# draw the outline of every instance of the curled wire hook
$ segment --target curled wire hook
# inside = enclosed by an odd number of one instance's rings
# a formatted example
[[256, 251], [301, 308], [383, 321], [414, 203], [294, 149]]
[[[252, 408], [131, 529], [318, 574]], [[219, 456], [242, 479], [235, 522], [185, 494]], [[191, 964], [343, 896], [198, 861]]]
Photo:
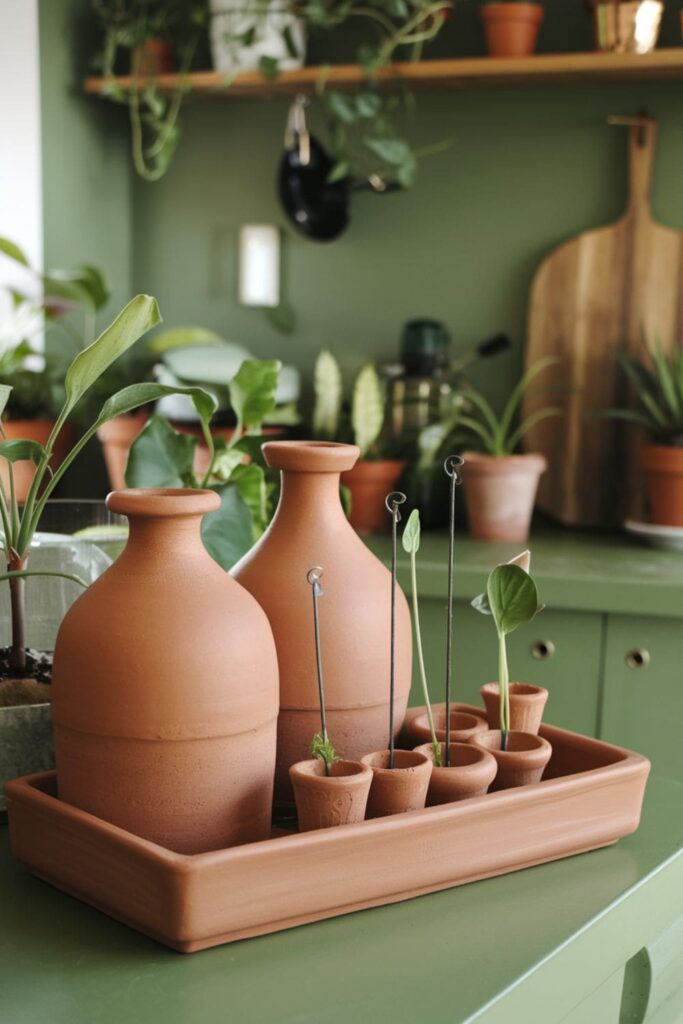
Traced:
[[315, 594], [318, 595], [322, 594], [322, 589], [320, 581], [324, 571], [322, 567], [318, 566], [314, 566], [307, 572], [306, 577], [307, 581], [313, 588]]
[[403, 492], [397, 491], [389, 493], [386, 497], [385, 502], [385, 506], [387, 510], [392, 516], [395, 522], [397, 523], [401, 521], [401, 515], [399, 510], [399, 506], [407, 501], [407, 497]]
[[465, 460], [461, 456], [455, 455], [449, 455], [444, 462], [444, 469], [447, 475], [453, 479], [455, 485], [460, 485], [462, 482], [462, 474], [460, 473], [460, 469], [464, 464]]

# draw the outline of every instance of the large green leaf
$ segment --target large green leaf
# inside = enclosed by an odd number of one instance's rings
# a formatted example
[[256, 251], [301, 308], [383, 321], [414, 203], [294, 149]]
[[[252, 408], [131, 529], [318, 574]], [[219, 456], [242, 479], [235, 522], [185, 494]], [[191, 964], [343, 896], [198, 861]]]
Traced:
[[249, 432], [259, 429], [266, 416], [276, 407], [276, 392], [281, 364], [278, 360], [245, 360], [229, 384], [230, 403], [238, 421], [237, 436], [244, 429]]
[[162, 416], [152, 416], [132, 445], [129, 454], [125, 477], [127, 486], [132, 487], [181, 487], [192, 486], [194, 481], [193, 462], [197, 444], [197, 438], [176, 432]]
[[71, 270], [51, 270], [43, 278], [43, 285], [46, 298], [62, 298], [94, 311], [97, 311], [103, 307], [110, 295], [108, 283], [99, 269], [90, 265], [83, 265]]
[[267, 490], [264, 470], [258, 465], [252, 463], [247, 465], [241, 464], [235, 468], [230, 478], [230, 483], [234, 483], [243, 499], [251, 511], [253, 523], [253, 540], [257, 539], [267, 525]]
[[0, 418], [3, 413], [9, 399], [12, 389], [12, 385], [0, 384]]
[[251, 512], [234, 483], [229, 483], [220, 487], [213, 488], [221, 497], [221, 507], [203, 518], [201, 529], [202, 539], [206, 550], [223, 569], [228, 570], [253, 546], [253, 533]]
[[405, 551], [409, 554], [417, 554], [420, 546], [420, 518], [418, 509], [413, 509], [408, 519], [402, 535], [402, 545]]
[[146, 295], [138, 295], [126, 305], [113, 322], [93, 343], [77, 355], [71, 364], [66, 375], [65, 384], [67, 399], [62, 414], [62, 419], [71, 411], [80, 399], [114, 361], [128, 349], [145, 333], [161, 321], [158, 305], [154, 298]]
[[313, 415], [313, 429], [315, 437], [332, 438], [337, 435], [342, 399], [342, 375], [338, 362], [332, 353], [327, 350], [322, 350], [317, 357], [314, 370], [313, 381], [315, 400]]
[[15, 243], [3, 237], [0, 237], [0, 252], [26, 267], [30, 266], [28, 259], [22, 249]]
[[538, 591], [535, 583], [531, 576], [516, 564], [497, 565], [490, 574], [487, 583], [487, 591], [488, 603], [495, 622], [499, 635], [506, 635], [512, 632], [519, 626], [532, 620], [539, 608]]
[[361, 450], [361, 457], [365, 456], [377, 440], [382, 429], [384, 417], [384, 401], [378, 375], [373, 364], [369, 363], [364, 366], [359, 373], [354, 385], [352, 404], [352, 424], [355, 442]]
[[200, 327], [178, 327], [155, 335], [147, 345], [148, 351], [154, 354], [160, 354], [180, 348], [186, 348], [201, 345], [225, 345], [224, 339], [214, 332], [208, 329]]
[[12, 463], [19, 461], [33, 461], [37, 466], [46, 453], [45, 448], [35, 440], [18, 438], [6, 440], [0, 442], [0, 457]]
[[188, 396], [193, 403], [202, 422], [208, 424], [217, 406], [215, 398], [201, 387], [195, 386], [172, 386], [153, 383], [143, 383], [128, 386], [122, 389], [109, 398], [103, 405], [95, 425], [96, 428], [116, 416], [130, 412], [141, 406], [171, 395], [180, 394]]

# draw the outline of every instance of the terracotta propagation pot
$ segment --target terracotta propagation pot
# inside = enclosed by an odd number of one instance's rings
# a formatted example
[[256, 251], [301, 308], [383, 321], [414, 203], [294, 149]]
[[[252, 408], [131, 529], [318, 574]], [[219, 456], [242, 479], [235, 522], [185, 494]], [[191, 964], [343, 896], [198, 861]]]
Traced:
[[[26, 420], [7, 420], [2, 423], [6, 439], [26, 439], [36, 441], [44, 447], [55, 425], [55, 421], [46, 419]], [[13, 472], [16, 495], [19, 503], [23, 503], [27, 496], [35, 474], [36, 467], [32, 460], [21, 460], [13, 463]], [[70, 450], [74, 435], [68, 424], [62, 428], [54, 446], [50, 467], [54, 471], [59, 467]], [[8, 464], [6, 459], [0, 457], [0, 478], [5, 489], [5, 494], [9, 495], [10, 491]]]
[[149, 411], [138, 412], [117, 416], [108, 421], [98, 428], [97, 435], [103, 446], [103, 454], [110, 485], [115, 490], [125, 489], [125, 474], [130, 448], [144, 427], [149, 417]]
[[453, 802], [485, 794], [497, 773], [497, 764], [493, 755], [482, 749], [467, 743], [453, 743], [450, 748], [450, 767], [444, 767], [445, 751], [445, 743], [440, 743], [442, 767], [435, 766], [434, 749], [431, 743], [426, 743], [415, 748], [415, 750], [426, 755], [433, 764], [429, 785], [426, 804], [430, 806]]
[[545, 457], [539, 454], [528, 454], [497, 457], [467, 451], [463, 456], [465, 460], [462, 470], [465, 487], [465, 495], [470, 535], [476, 539], [516, 542], [523, 542], [527, 540], [540, 475], [545, 471], [547, 464]]
[[289, 769], [297, 810], [299, 832], [359, 822], [364, 820], [373, 773], [370, 767], [360, 762], [340, 760], [330, 765], [330, 776], [325, 775], [324, 763], [319, 757], [292, 765]]
[[495, 779], [490, 787], [491, 791], [513, 788], [539, 782], [552, 754], [552, 747], [547, 740], [537, 735], [523, 732], [509, 731], [507, 741], [507, 750], [501, 750], [501, 730], [490, 730], [475, 734], [468, 742], [479, 748], [490, 752], [497, 762], [498, 770]]
[[[452, 710], [450, 716], [450, 742], [455, 743], [466, 743], [475, 732], [487, 730], [488, 726], [484, 719], [471, 714]], [[409, 724], [409, 733], [416, 740], [422, 743], [431, 743], [432, 736], [427, 712], [424, 712], [412, 718]], [[436, 736], [437, 740], [445, 740], [445, 711], [434, 710], [433, 714]]]
[[531, 55], [535, 50], [539, 29], [544, 16], [544, 9], [539, 3], [487, 2], [479, 9], [483, 23], [488, 54], [492, 57], [521, 57]]
[[[509, 683], [510, 730], [538, 734], [548, 696], [547, 689], [529, 684]], [[499, 685], [496, 681], [482, 685], [480, 691], [486, 707], [489, 728], [500, 729], [500, 702]]]
[[275, 644], [265, 615], [255, 600], [212, 560], [201, 543], [200, 526], [203, 516], [219, 507], [215, 492], [177, 489], [130, 489], [108, 495], [109, 510], [128, 516], [131, 532], [124, 552], [69, 609], [59, 630], [54, 656], [52, 709], [60, 800], [177, 852], [195, 853], [268, 838], [270, 830], [278, 703], [278, 677]]
[[[368, 750], [382, 749], [388, 745], [391, 575], [384, 565], [368, 550], [345, 518], [339, 495], [339, 474], [352, 467], [359, 454], [355, 446], [319, 442], [271, 441], [262, 446], [267, 464], [282, 470], [282, 490], [276, 514], [266, 533], [231, 572], [257, 599], [270, 619], [276, 642], [280, 672], [280, 705], [276, 783], [276, 799], [292, 800], [288, 771], [290, 765], [307, 759], [311, 737], [319, 730], [319, 706], [310, 589], [306, 573], [316, 565], [324, 569], [319, 607], [328, 732], [337, 751], [348, 760], [358, 760]], [[398, 588], [396, 607], [395, 729], [397, 736], [404, 719], [411, 679], [412, 661], [411, 619], [404, 595]]]
[[373, 774], [367, 809], [367, 818], [373, 818], [386, 816], [424, 808], [426, 800], [432, 768], [432, 761], [422, 751], [407, 751], [397, 749], [394, 753], [394, 768], [389, 768], [390, 751], [385, 749], [362, 756], [362, 763], [371, 767]]
[[142, 77], [155, 77], [161, 74], [172, 73], [175, 69], [173, 46], [167, 40], [156, 38], [151, 38], [146, 40], [140, 45], [134, 48], [131, 55], [131, 70], [133, 74]]
[[650, 518], [653, 524], [683, 527], [683, 446], [675, 446], [648, 444], [641, 448], [641, 467], [644, 472], [650, 509]]
[[359, 460], [351, 470], [342, 473], [341, 481], [351, 492], [351, 507], [349, 518], [351, 524], [360, 534], [386, 532], [391, 527], [391, 519], [385, 507], [385, 499], [388, 493], [395, 490], [406, 467], [406, 462], [399, 460]]

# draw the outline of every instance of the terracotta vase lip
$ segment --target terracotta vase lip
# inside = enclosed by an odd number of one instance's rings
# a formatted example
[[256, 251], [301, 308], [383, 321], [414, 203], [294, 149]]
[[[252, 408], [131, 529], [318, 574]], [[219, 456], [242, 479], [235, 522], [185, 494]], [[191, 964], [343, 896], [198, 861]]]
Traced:
[[[455, 755], [460, 760], [454, 764], [438, 766], [434, 765], [434, 752], [432, 743], [427, 743], [416, 746], [414, 750], [426, 755], [433, 765], [433, 771], [449, 773], [454, 770], [466, 772], [469, 768], [478, 770], [482, 765], [488, 764], [493, 768], [495, 764], [495, 759], [489, 751], [483, 748], [467, 742], [456, 742], [450, 744], [451, 756]], [[439, 742], [442, 758], [445, 752], [445, 742]]]
[[360, 455], [360, 449], [356, 445], [314, 440], [303, 440], [299, 441], [267, 441], [262, 446], [262, 453], [267, 464], [272, 468], [296, 472], [325, 473], [340, 473], [353, 468]]
[[488, 475], [495, 471], [499, 473], [521, 471], [530, 473], [543, 472], [547, 467], [547, 458], [542, 454], [537, 452], [519, 453], [500, 456], [494, 456], [486, 453], [471, 451], [466, 451], [461, 454], [464, 460], [463, 475], [468, 472], [483, 475]]
[[125, 488], [108, 493], [105, 504], [109, 510], [120, 514], [154, 518], [167, 517], [202, 516], [220, 507], [220, 496], [212, 490], [184, 488]]
[[468, 742], [492, 753], [496, 759], [504, 763], [516, 761], [521, 755], [531, 763], [541, 762], [545, 760], [552, 748], [549, 742], [539, 735], [515, 730], [508, 731], [508, 748], [504, 751], [500, 749], [501, 737], [501, 730], [497, 729], [478, 733], [473, 735]]
[[[517, 682], [510, 682], [509, 687], [510, 695], [531, 698], [532, 700], [545, 702], [548, 698], [549, 692], [546, 688], [532, 684]], [[481, 686], [480, 691], [482, 695], [488, 693], [499, 697], [499, 682], [489, 682]]]
[[373, 773], [370, 766], [359, 761], [342, 759], [334, 762], [331, 768], [332, 774], [328, 776], [324, 774], [323, 760], [319, 758], [314, 758], [292, 764], [289, 768], [289, 773], [292, 778], [302, 778], [319, 780], [323, 784], [338, 788], [350, 783], [361, 782]]
[[390, 752], [387, 750], [377, 751], [364, 755], [361, 759], [362, 763], [369, 766], [373, 772], [386, 776], [415, 772], [426, 764], [431, 765], [428, 756], [421, 752], [414, 750], [410, 751], [399, 749], [394, 750], [394, 769], [388, 767]]

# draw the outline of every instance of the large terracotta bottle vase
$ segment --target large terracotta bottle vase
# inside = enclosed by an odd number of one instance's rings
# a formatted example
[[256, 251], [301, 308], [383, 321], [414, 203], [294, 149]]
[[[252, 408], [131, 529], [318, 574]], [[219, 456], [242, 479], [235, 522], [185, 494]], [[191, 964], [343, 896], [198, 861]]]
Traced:
[[128, 516], [131, 531], [126, 549], [106, 572], [72, 605], [60, 628], [55, 648], [52, 703], [59, 799], [177, 852], [196, 853], [269, 837], [270, 830], [278, 703], [277, 657], [271, 629], [259, 604], [209, 557], [200, 539], [201, 518], [220, 505], [215, 492], [177, 489], [132, 489], [113, 492], [106, 501], [110, 510]]
[[[271, 525], [252, 550], [231, 570], [235, 578], [255, 596], [268, 615], [276, 641], [280, 673], [280, 706], [275, 794], [282, 801], [292, 800], [288, 770], [291, 764], [310, 758], [310, 742], [320, 727], [320, 719], [313, 634], [311, 588], [306, 575], [314, 565], [323, 569], [319, 607], [328, 733], [337, 752], [347, 760], [359, 760], [363, 754], [387, 747], [389, 736], [390, 632], [391, 575], [382, 563], [368, 550], [345, 518], [339, 495], [340, 474], [353, 466], [360, 452], [356, 446], [321, 442], [276, 441], [264, 443], [263, 452], [268, 465], [281, 470], [282, 486], [279, 504]], [[404, 719], [411, 677], [411, 621], [404, 594], [397, 592], [395, 727], [397, 735]]]

